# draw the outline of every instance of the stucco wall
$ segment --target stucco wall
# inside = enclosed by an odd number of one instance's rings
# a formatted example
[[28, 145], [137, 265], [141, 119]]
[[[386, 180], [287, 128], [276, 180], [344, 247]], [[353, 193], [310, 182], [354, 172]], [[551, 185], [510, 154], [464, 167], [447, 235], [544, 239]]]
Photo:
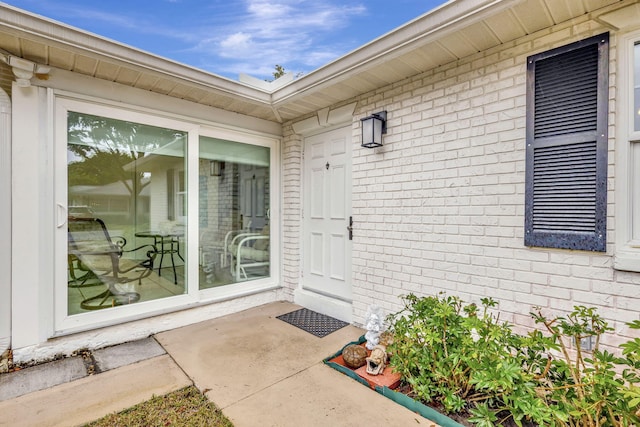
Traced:
[[[640, 275], [612, 269], [614, 210], [614, 140], [610, 137], [608, 189], [608, 249], [607, 254], [524, 247], [525, 131], [526, 60], [527, 56], [607, 31], [605, 27], [585, 17], [405, 80], [353, 100], [358, 102], [353, 123], [353, 214], [355, 225], [353, 251], [353, 312], [355, 321], [361, 323], [369, 304], [379, 304], [388, 313], [401, 309], [398, 296], [412, 292], [421, 295], [434, 295], [440, 292], [461, 297], [467, 302], [478, 302], [487, 295], [498, 300], [501, 319], [525, 327], [533, 326], [529, 313], [534, 306], [542, 306], [547, 313], [565, 314], [577, 304], [597, 307], [617, 333], [603, 342], [615, 347], [629, 332], [624, 323], [640, 317]], [[285, 126], [284, 153], [284, 252], [285, 284], [292, 289], [298, 286], [300, 241], [294, 237], [300, 229], [300, 197], [301, 140], [289, 126]], [[388, 134], [384, 136], [384, 147], [373, 150], [360, 147], [359, 118], [380, 110], [388, 110]], [[616, 34], [611, 32], [610, 85], [616, 82]], [[610, 87], [610, 136], [615, 134], [615, 89]]]

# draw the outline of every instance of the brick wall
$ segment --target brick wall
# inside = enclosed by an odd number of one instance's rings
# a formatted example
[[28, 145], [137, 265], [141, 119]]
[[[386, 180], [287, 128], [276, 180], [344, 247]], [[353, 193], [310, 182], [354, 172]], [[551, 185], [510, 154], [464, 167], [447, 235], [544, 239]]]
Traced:
[[[614, 164], [613, 139], [610, 143], [609, 164], [608, 250], [606, 254], [525, 247], [523, 243], [525, 175], [525, 107], [526, 59], [529, 55], [580, 40], [608, 30], [586, 17], [427, 72], [349, 101], [358, 103], [353, 123], [353, 215], [356, 220], [353, 250], [353, 314], [357, 323], [361, 323], [369, 304], [379, 304], [388, 314], [401, 308], [398, 296], [412, 292], [421, 295], [434, 295], [440, 292], [461, 297], [467, 302], [478, 302], [489, 295], [498, 301], [502, 319], [526, 328], [534, 325], [528, 314], [534, 306], [541, 306], [548, 313], [564, 314], [578, 304], [597, 307], [618, 334], [604, 342], [615, 347], [630, 332], [623, 323], [640, 317], [640, 275], [612, 269], [613, 239]], [[284, 282], [291, 290], [299, 285], [300, 222], [300, 180], [302, 140], [286, 125], [283, 154], [284, 174]], [[380, 110], [388, 110], [388, 131], [382, 148], [373, 150], [359, 147], [359, 118]], [[616, 37], [611, 33], [611, 85], [616, 81]], [[615, 89], [610, 89], [610, 136], [615, 134]]]
[[282, 184], [282, 197], [283, 201], [282, 212], [283, 227], [282, 236], [282, 272], [283, 294], [285, 299], [293, 300], [293, 290], [298, 286], [301, 266], [300, 261], [300, 253], [301, 243], [300, 238], [302, 229], [301, 216], [301, 183], [302, 159], [302, 138], [294, 133], [291, 126], [284, 126], [284, 136], [282, 146], [282, 165], [283, 169]]

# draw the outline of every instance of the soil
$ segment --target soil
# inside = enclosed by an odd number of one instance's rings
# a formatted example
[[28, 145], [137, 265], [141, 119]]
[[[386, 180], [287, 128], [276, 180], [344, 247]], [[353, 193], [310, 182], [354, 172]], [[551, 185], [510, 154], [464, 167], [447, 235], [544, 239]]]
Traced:
[[[443, 405], [439, 402], [431, 402], [427, 405], [462, 425], [468, 427], [474, 427], [476, 426], [468, 421], [471, 416], [471, 414], [466, 410], [456, 414], [447, 413], [445, 410]], [[409, 385], [405, 384], [401, 384], [395, 391], [403, 394], [415, 400], [418, 400]], [[517, 427], [517, 424], [510, 418], [499, 425], [506, 427]], [[523, 421], [523, 427], [536, 427], [538, 426], [534, 423]], [[498, 418], [507, 418], [508, 414], [504, 413], [499, 415]]]

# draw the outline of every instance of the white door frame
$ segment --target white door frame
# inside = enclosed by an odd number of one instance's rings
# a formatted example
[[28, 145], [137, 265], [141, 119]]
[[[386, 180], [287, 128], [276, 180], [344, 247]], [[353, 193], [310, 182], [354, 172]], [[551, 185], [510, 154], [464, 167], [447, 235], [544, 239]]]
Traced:
[[[303, 154], [302, 191], [302, 201], [303, 211], [301, 241], [301, 271], [300, 283], [294, 294], [294, 302], [310, 309], [348, 322], [352, 322], [352, 298], [351, 294], [352, 280], [351, 241], [348, 240], [347, 226], [351, 212], [351, 173], [352, 153], [351, 123], [346, 126], [334, 127], [305, 136], [302, 145]], [[309, 250], [310, 228], [309, 230], [311, 212], [309, 212], [310, 200], [314, 192], [310, 187], [311, 172], [309, 166], [311, 164], [309, 140], [316, 141], [322, 136], [345, 137], [344, 152], [344, 164], [345, 168], [344, 185], [346, 205], [344, 207], [344, 213], [333, 226], [332, 234], [340, 238], [339, 234], [344, 231], [345, 240], [345, 252], [344, 281], [346, 288], [336, 292], [336, 288], [324, 293], [319, 286], [310, 285], [309, 270], [310, 257]], [[327, 170], [333, 169], [331, 164]]]

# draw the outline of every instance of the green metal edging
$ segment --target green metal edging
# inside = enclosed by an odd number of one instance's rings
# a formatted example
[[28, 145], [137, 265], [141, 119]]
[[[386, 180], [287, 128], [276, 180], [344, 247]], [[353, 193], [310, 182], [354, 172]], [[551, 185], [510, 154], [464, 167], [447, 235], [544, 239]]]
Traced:
[[387, 387], [378, 387], [375, 388], [377, 392], [412, 411], [418, 413], [425, 418], [436, 423], [442, 427], [463, 427], [462, 425], [432, 408], [417, 401], [399, 392], [397, 392]]
[[[463, 427], [462, 425], [432, 408], [417, 401], [403, 394], [390, 389], [387, 387], [381, 387], [377, 386], [375, 391], [397, 403], [429, 420], [438, 424], [442, 427]], [[361, 344], [366, 341], [363, 334], [358, 341], [348, 343], [340, 350], [334, 354], [324, 359], [323, 363], [355, 380], [369, 388], [369, 383], [363, 378], [358, 375], [352, 370], [335, 362], [329, 361], [341, 355], [344, 348], [353, 344]]]

